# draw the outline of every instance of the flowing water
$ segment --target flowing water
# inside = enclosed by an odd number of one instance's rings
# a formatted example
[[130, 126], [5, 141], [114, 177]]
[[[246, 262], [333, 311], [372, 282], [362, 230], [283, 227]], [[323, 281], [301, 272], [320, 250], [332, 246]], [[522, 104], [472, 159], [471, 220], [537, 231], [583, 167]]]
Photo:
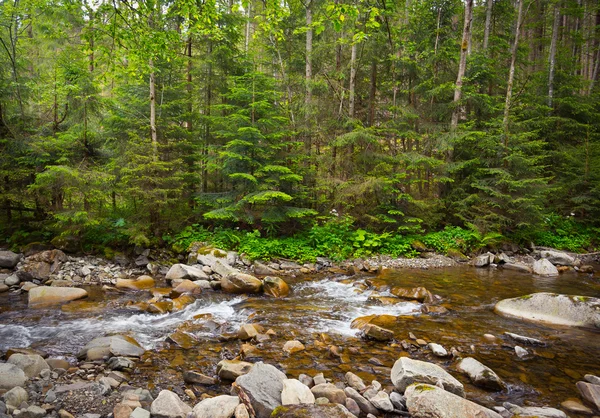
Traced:
[[[289, 376], [322, 373], [341, 381], [346, 371], [353, 371], [365, 379], [375, 379], [390, 386], [389, 369], [397, 358], [404, 355], [440, 364], [465, 384], [468, 398], [489, 406], [498, 405], [505, 401], [519, 404], [558, 407], [566, 398], [579, 398], [575, 383], [588, 373], [600, 375], [600, 333], [596, 331], [544, 325], [501, 317], [493, 313], [493, 306], [498, 300], [536, 292], [551, 292], [600, 297], [600, 281], [596, 278], [568, 272], [556, 278], [541, 278], [521, 273], [462, 267], [434, 270], [408, 270], [386, 271], [374, 280], [377, 285], [410, 287], [423, 286], [442, 298], [442, 305], [450, 311], [444, 314], [422, 314], [420, 304], [408, 302], [385, 306], [368, 299], [373, 290], [365, 290], [364, 281], [374, 276], [353, 276], [327, 275], [287, 278], [293, 293], [286, 299], [226, 295], [219, 292], [206, 292], [193, 304], [178, 312], [160, 315], [136, 312], [129, 303], [150, 299], [149, 292], [104, 292], [98, 288], [89, 288], [89, 299], [50, 309], [28, 309], [24, 296], [0, 296], [0, 351], [13, 347], [31, 347], [70, 359], [91, 339], [109, 333], [126, 333], [134, 337], [149, 351], [143, 357], [133, 378], [149, 387], [173, 388], [182, 386], [182, 372], [191, 368], [212, 376], [221, 358], [232, 358], [239, 355], [243, 342], [227, 337], [245, 323], [257, 323], [277, 334], [270, 340], [244, 349], [245, 359], [252, 362], [260, 360], [279, 365]], [[405, 352], [401, 343], [385, 343], [363, 340], [350, 325], [354, 318], [374, 314], [397, 315], [397, 321], [390, 325], [398, 341], [415, 342], [409, 339], [409, 332], [426, 341], [439, 343], [449, 350], [454, 346], [466, 356], [471, 355], [496, 371], [507, 384], [507, 389], [501, 392], [489, 392], [474, 387], [456, 371], [452, 360], [435, 358], [427, 348], [418, 348], [412, 343]], [[514, 354], [515, 343], [504, 332], [511, 332], [539, 339], [547, 343], [542, 347], [525, 346], [533, 355], [521, 360]], [[166, 341], [167, 335], [179, 329], [198, 340], [192, 349], [184, 350]], [[299, 339], [307, 350], [288, 355], [283, 352], [282, 345], [290, 339]], [[207, 389], [212, 393], [222, 393], [228, 389], [224, 386]], [[499, 338], [494, 342], [486, 340], [483, 334], [493, 334]]]

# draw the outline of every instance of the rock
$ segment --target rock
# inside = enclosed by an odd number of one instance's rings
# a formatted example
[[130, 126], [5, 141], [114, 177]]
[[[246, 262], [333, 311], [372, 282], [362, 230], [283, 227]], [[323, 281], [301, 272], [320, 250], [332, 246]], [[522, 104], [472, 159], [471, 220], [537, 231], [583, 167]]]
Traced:
[[305, 346], [299, 341], [295, 340], [291, 340], [286, 342], [283, 347], [283, 350], [289, 354], [293, 354], [293, 353], [305, 350]]
[[113, 409], [113, 417], [116, 418], [129, 418], [134, 409], [129, 406], [124, 404], [116, 404]]
[[528, 266], [524, 264], [515, 262], [508, 262], [501, 265], [503, 269], [520, 272], [527, 273], [531, 273], [531, 268]]
[[256, 261], [252, 264], [254, 264], [254, 274], [262, 276], [269, 276], [274, 275], [278, 273], [277, 270], [274, 269], [258, 261]]
[[144, 290], [149, 289], [155, 287], [155, 282], [153, 278], [146, 275], [142, 275], [135, 279], [117, 279], [116, 287], [121, 289], [140, 290]]
[[426, 288], [423, 287], [409, 288], [393, 287], [389, 290], [391, 294], [399, 298], [409, 300], [416, 300], [420, 302], [431, 303], [435, 300], [432, 295]]
[[591, 297], [581, 296], [574, 296], [551, 293], [536, 293], [516, 298], [502, 300], [496, 304], [494, 310], [498, 314], [532, 321], [596, 329], [600, 328], [600, 299]]
[[59, 417], [62, 418], [74, 418], [74, 416], [67, 411], [63, 409], [60, 409], [58, 412]]
[[216, 384], [218, 382], [215, 378], [207, 376], [198, 372], [192, 371], [187, 371], [183, 373], [184, 382], [191, 384], [208, 385], [208, 386]]
[[205, 280], [195, 282], [186, 279], [182, 281], [175, 287], [173, 291], [176, 295], [180, 295], [188, 293], [193, 295], [197, 295], [201, 293], [203, 288], [210, 287], [209, 281]]
[[589, 274], [593, 274], [595, 270], [593, 266], [591, 265], [583, 265], [581, 266], [580, 266], [578, 271], [581, 273]]
[[19, 277], [15, 274], [8, 276], [4, 281], [5, 285], [10, 286], [15, 286], [19, 284], [20, 282], [20, 281]]
[[327, 383], [327, 381], [324, 376], [323, 373], [318, 373], [320, 374], [315, 375], [313, 379], [313, 386], [325, 383]]
[[263, 279], [263, 290], [264, 294], [270, 296], [278, 298], [285, 297], [289, 295], [290, 289], [288, 285], [285, 281], [278, 277], [268, 276]]
[[457, 380], [443, 369], [435, 364], [411, 359], [407, 357], [401, 357], [395, 363], [391, 372], [391, 378], [392, 382], [398, 391], [403, 393], [410, 384], [417, 383], [435, 384], [439, 381], [443, 384], [444, 389], [457, 395], [463, 397], [465, 396], [463, 385]]
[[10, 390], [11, 389], [18, 386], [24, 386], [27, 378], [23, 370], [13, 364], [7, 363], [0, 363], [0, 389]]
[[593, 384], [581, 381], [578, 381], [576, 385], [582, 396], [584, 400], [597, 409], [600, 410], [600, 385]]
[[515, 346], [514, 350], [515, 350], [516, 355], [520, 358], [524, 358], [528, 356], [529, 354], [529, 352], [525, 349], [519, 346]]
[[312, 393], [316, 398], [323, 397], [327, 398], [331, 403], [336, 403], [344, 405], [347, 397], [344, 391], [333, 384], [329, 383], [325, 383], [323, 384], [319, 384], [311, 388]]
[[357, 417], [359, 416], [361, 412], [360, 408], [357, 403], [353, 399], [349, 398], [347, 398], [345, 404], [345, 405], [349, 412], [356, 416]]
[[40, 307], [59, 304], [87, 297], [88, 293], [84, 289], [65, 287], [57, 287], [39, 286], [30, 290], [28, 295], [29, 305], [31, 307]]
[[229, 380], [234, 381], [240, 376], [247, 374], [251, 369], [254, 364], [237, 360], [221, 360], [217, 365], [217, 374], [221, 380]]
[[23, 370], [25, 374], [28, 378], [33, 378], [38, 377], [41, 371], [47, 369], [49, 370], [50, 368], [46, 362], [41, 356], [37, 355], [26, 355], [17, 353], [12, 355], [11, 355], [7, 362], [16, 366]]
[[136, 407], [131, 414], [129, 418], [150, 418], [151, 416], [150, 412], [140, 407]]
[[347, 410], [345, 406], [337, 404], [313, 405], [308, 405], [303, 404], [299, 405], [291, 405], [278, 407], [273, 413], [272, 418], [357, 418]]
[[161, 301], [154, 302], [147, 305], [146, 310], [147, 312], [155, 314], [164, 314], [172, 311], [174, 306], [174, 305], [173, 301], [169, 300], [159, 300]]
[[408, 386], [405, 393], [407, 409], [413, 418], [465, 418], [469, 417], [486, 418], [502, 418], [500, 415], [493, 411], [433, 385], [419, 383]]
[[402, 411], [406, 410], [406, 398], [396, 392], [391, 392], [389, 396], [391, 401], [395, 408], [396, 409]]
[[4, 400], [7, 405], [17, 408], [24, 402], [28, 402], [29, 398], [26, 390], [19, 386], [16, 386], [4, 394], [3, 397]]
[[113, 357], [108, 361], [107, 366], [110, 370], [121, 370], [132, 369], [135, 367], [135, 363], [131, 360], [127, 358], [123, 357]]
[[89, 356], [88, 351], [90, 350], [99, 348], [107, 351], [114, 356], [133, 357], [139, 357], [146, 351], [134, 339], [128, 336], [120, 335], [113, 336], [103, 337], [96, 338], [88, 343], [79, 353], [77, 357]]
[[239, 329], [237, 334], [238, 338], [244, 341], [249, 340], [257, 336], [258, 332], [256, 328], [251, 324], [244, 324]]
[[543, 258], [539, 260], [536, 260], [533, 264], [532, 269], [534, 274], [542, 276], [558, 276], [559, 274], [558, 269], [548, 260]]
[[162, 390], [156, 399], [152, 402], [150, 411], [152, 416], [156, 418], [187, 418], [188, 413], [192, 412], [192, 408], [186, 404], [173, 392], [166, 390]]
[[519, 417], [546, 418], [568, 418], [566, 414], [559, 410], [553, 408], [545, 407], [520, 407], [511, 403], [505, 402], [503, 405], [509, 412]]
[[184, 294], [172, 300], [173, 307], [172, 310], [175, 311], [179, 311], [184, 309], [185, 307], [194, 303], [196, 299], [192, 296], [188, 294]]
[[593, 411], [589, 408], [577, 401], [572, 400], [568, 400], [561, 403], [561, 407], [566, 410], [570, 412], [575, 414], [586, 415], [593, 415]]
[[274, 409], [281, 405], [281, 396], [283, 389], [283, 381], [286, 380], [286, 375], [273, 366], [262, 362], [258, 362], [253, 365], [250, 372], [237, 378], [233, 386], [238, 395], [248, 409], [251, 416], [255, 416], [258, 418], [269, 418]]
[[253, 293], [259, 293], [262, 289], [262, 282], [254, 276], [247, 274], [236, 272], [235, 273], [231, 273], [221, 279], [221, 284], [222, 290], [228, 293], [240, 294]]
[[586, 381], [595, 385], [600, 385], [600, 377], [591, 374], [587, 374], [583, 377]]
[[547, 260], [554, 265], [571, 266], [575, 264], [575, 259], [566, 253], [565, 252], [549, 250], [540, 251], [540, 255], [543, 259], [547, 259]]
[[308, 387], [298, 380], [294, 379], [285, 379], [283, 382], [283, 389], [281, 395], [281, 405], [306, 404], [313, 404], [315, 401], [315, 397], [311, 391]]
[[0, 251], [0, 268], [4, 268], [13, 269], [18, 263], [21, 260], [22, 256], [11, 251]]
[[229, 418], [233, 417], [235, 411], [240, 403], [240, 399], [236, 396], [222, 395], [206, 399], [197, 404], [193, 409], [193, 414], [194, 418]]
[[434, 343], [429, 343], [428, 345], [431, 350], [432, 350], [433, 354], [439, 357], [444, 357], [448, 356], [448, 353], [446, 349], [442, 346], [438, 344]]
[[373, 339], [377, 341], [388, 341], [394, 339], [394, 332], [388, 329], [372, 324], [366, 324], [362, 330], [363, 335], [368, 338]]
[[473, 265], [480, 268], [489, 266], [494, 260], [495, 256], [492, 254], [488, 252], [488, 253], [480, 255], [475, 258], [473, 262]]
[[236, 408], [234, 412], [234, 418], [250, 418], [249, 412], [244, 404], [239, 404]]
[[358, 391], [351, 387], [345, 387], [344, 392], [348, 398], [353, 399], [358, 405], [361, 411], [362, 411], [366, 414], [378, 414], [378, 410], [366, 398], [361, 395]]
[[211, 266], [210, 264], [211, 269], [216, 273], [220, 275], [222, 278], [226, 277], [231, 274], [235, 274], [240, 272], [238, 270], [230, 266], [226, 261], [222, 260], [216, 260]]
[[35, 405], [31, 405], [24, 410], [21, 410], [19, 414], [14, 414], [15, 418], [41, 418], [46, 416], [46, 410], [40, 407]]
[[461, 360], [457, 366], [458, 371], [467, 374], [474, 385], [497, 391], [503, 390], [505, 387], [504, 383], [493, 370], [471, 357], [468, 357]]
[[195, 267], [182, 264], [174, 264], [168, 271], [165, 277], [167, 281], [180, 280], [189, 280], [193, 281], [198, 280], [205, 280], [209, 278], [207, 274], [200, 268]]
[[388, 394], [384, 391], [380, 391], [375, 395], [368, 400], [378, 409], [383, 411], [390, 412], [394, 410], [394, 407], [390, 399]]
[[38, 285], [31, 282], [26, 282], [22, 284], [21, 289], [23, 291], [28, 292], [32, 289], [36, 287], [38, 287]]
[[545, 345], [545, 343], [541, 340], [512, 333], [508, 332], [505, 332], [505, 336], [506, 335], [517, 341], [521, 343], [533, 345]]
[[345, 375], [345, 379], [348, 385], [358, 391], [362, 391], [366, 389], [366, 386], [364, 382], [360, 377], [355, 374], [351, 372], [347, 372]]

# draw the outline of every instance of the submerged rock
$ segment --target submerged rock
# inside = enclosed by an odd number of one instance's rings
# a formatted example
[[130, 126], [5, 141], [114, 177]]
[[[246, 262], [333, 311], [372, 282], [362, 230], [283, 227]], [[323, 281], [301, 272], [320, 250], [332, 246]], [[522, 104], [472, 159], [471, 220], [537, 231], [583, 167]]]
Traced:
[[273, 366], [262, 362], [258, 362], [252, 366], [250, 372], [237, 378], [232, 386], [249, 411], [251, 416], [255, 416], [258, 418], [269, 418], [274, 409], [282, 405], [281, 400], [281, 396], [283, 389], [283, 381], [287, 379], [285, 374]]
[[390, 288], [390, 293], [395, 296], [402, 299], [411, 300], [416, 300], [420, 302], [431, 303], [434, 301], [432, 294], [424, 287], [408, 288], [396, 287]]
[[462, 397], [465, 397], [464, 387], [460, 382], [439, 366], [435, 364], [411, 359], [407, 357], [402, 357], [395, 362], [391, 372], [391, 379], [397, 390], [403, 393], [410, 384], [417, 383], [436, 384], [440, 382], [446, 390]]
[[494, 309], [496, 313], [511, 317], [515, 317], [527, 320], [554, 324], [590, 328], [600, 328], [600, 299], [591, 297], [564, 295], [552, 293], [536, 293], [516, 298], [502, 300], [496, 304]]
[[504, 383], [493, 370], [473, 358], [470, 357], [462, 359], [457, 366], [457, 369], [461, 372], [467, 374], [474, 385], [498, 391], [503, 390], [505, 386]]
[[409, 386], [406, 390], [406, 404], [409, 412], [413, 418], [465, 418], [469, 417], [486, 418], [503, 418], [499, 414], [489, 409], [432, 385], [419, 383]]
[[87, 297], [88, 293], [84, 289], [67, 287], [57, 287], [39, 286], [30, 290], [28, 294], [28, 302], [30, 307], [54, 305], [63, 303]]
[[142, 290], [149, 289], [155, 286], [155, 282], [153, 278], [146, 275], [142, 275], [135, 279], [117, 279], [116, 286], [117, 288], [135, 290]]

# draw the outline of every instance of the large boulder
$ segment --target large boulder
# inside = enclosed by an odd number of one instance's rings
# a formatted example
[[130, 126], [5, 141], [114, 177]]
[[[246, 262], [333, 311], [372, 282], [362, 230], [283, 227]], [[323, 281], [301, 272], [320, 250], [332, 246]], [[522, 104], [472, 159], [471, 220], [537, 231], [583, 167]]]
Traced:
[[355, 415], [351, 414], [346, 407], [338, 404], [327, 404], [323, 405], [305, 404], [301, 404], [299, 405], [291, 405], [278, 407], [273, 413], [272, 418], [356, 418]]
[[203, 400], [194, 407], [192, 411], [194, 418], [231, 418], [240, 402], [239, 398], [236, 396], [223, 395]]
[[470, 357], [468, 357], [463, 359], [458, 363], [457, 368], [459, 371], [469, 376], [470, 379], [474, 385], [497, 391], [503, 390], [505, 388], [505, 384], [493, 370], [479, 362], [479, 361]]
[[117, 279], [116, 286], [117, 288], [135, 290], [144, 290], [152, 288], [155, 286], [155, 281], [151, 276], [143, 275], [135, 279]]
[[541, 258], [546, 259], [551, 263], [555, 265], [571, 266], [575, 264], [575, 259], [571, 256], [564, 252], [552, 250], [545, 250], [540, 252]]
[[24, 386], [27, 379], [27, 377], [23, 371], [23, 370], [13, 364], [7, 363], [0, 363], [0, 389], [9, 390], [15, 387], [20, 386], [20, 387]]
[[238, 395], [249, 411], [251, 416], [259, 418], [269, 418], [274, 409], [281, 405], [281, 396], [283, 389], [283, 381], [286, 380], [286, 375], [275, 367], [271, 365], [259, 362], [254, 364], [249, 373], [241, 376], [236, 379], [233, 386]]
[[59, 304], [87, 297], [88, 293], [84, 289], [67, 287], [59, 287], [39, 286], [30, 290], [28, 294], [28, 300], [29, 306], [45, 306]]
[[407, 357], [401, 357], [395, 363], [391, 372], [391, 378], [392, 382], [398, 391], [403, 393], [410, 384], [417, 383], [436, 384], [440, 382], [446, 390], [462, 397], [465, 396], [464, 388], [461, 383], [438, 365], [418, 360], [414, 360]]
[[61, 250], [50, 250], [41, 252], [28, 257], [22, 267], [17, 273], [19, 277], [22, 281], [27, 281], [35, 279], [40, 280], [45, 280], [49, 278], [51, 274], [58, 272], [63, 262], [67, 261], [67, 256]]
[[285, 379], [283, 382], [283, 389], [281, 395], [281, 401], [282, 405], [305, 404], [311, 404], [315, 402], [315, 397], [309, 388], [297, 379]]
[[502, 300], [495, 305], [495, 312], [501, 315], [509, 316], [537, 322], [588, 328], [600, 328], [600, 299], [591, 297], [566, 295], [550, 293], [535, 293], [521, 297]]
[[7, 362], [16, 366], [23, 370], [25, 374], [28, 378], [33, 378], [38, 377], [42, 370], [50, 369], [49, 365], [46, 362], [40, 355], [34, 354], [25, 354], [15, 353], [10, 356]]
[[227, 275], [221, 279], [221, 286], [222, 290], [228, 293], [240, 294], [251, 293], [260, 293], [262, 289], [262, 282], [254, 276], [247, 274], [236, 272]]
[[464, 418], [468, 417], [487, 418], [503, 418], [499, 414], [482, 406], [433, 385], [418, 383], [408, 387], [405, 392], [407, 409], [413, 418]]
[[559, 274], [558, 270], [549, 260], [541, 258], [543, 259], [536, 260], [533, 264], [532, 269], [534, 274], [542, 276], [558, 276]]
[[208, 279], [208, 275], [200, 268], [195, 267], [182, 264], [174, 264], [169, 270], [166, 275], [166, 279], [171, 281], [176, 280], [183, 280], [187, 279], [192, 281], [199, 280], [203, 280]]
[[78, 357], [82, 358], [86, 356], [88, 360], [92, 360], [92, 352], [97, 356], [99, 355], [100, 358], [109, 356], [138, 357], [145, 353], [145, 349], [138, 344], [133, 338], [123, 335], [115, 335], [113, 336], [101, 337], [93, 339], [79, 352]]
[[285, 297], [289, 295], [290, 289], [287, 283], [282, 279], [278, 277], [268, 276], [263, 279], [263, 288], [264, 294], [270, 296], [278, 298]]
[[18, 263], [21, 259], [22, 256], [11, 251], [0, 251], [0, 268], [6, 268], [13, 269]]

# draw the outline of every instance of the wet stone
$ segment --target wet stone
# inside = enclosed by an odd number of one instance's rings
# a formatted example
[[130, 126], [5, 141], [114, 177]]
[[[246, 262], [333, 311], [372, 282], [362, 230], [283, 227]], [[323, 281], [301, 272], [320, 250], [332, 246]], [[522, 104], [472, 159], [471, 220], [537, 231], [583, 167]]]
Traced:
[[209, 385], [213, 385], [217, 383], [216, 379], [194, 371], [186, 371], [183, 375], [184, 381], [190, 384]]
[[573, 400], [568, 400], [561, 403], [561, 407], [569, 412], [576, 414], [587, 415], [593, 415], [593, 411], [591, 409], [577, 401]]

